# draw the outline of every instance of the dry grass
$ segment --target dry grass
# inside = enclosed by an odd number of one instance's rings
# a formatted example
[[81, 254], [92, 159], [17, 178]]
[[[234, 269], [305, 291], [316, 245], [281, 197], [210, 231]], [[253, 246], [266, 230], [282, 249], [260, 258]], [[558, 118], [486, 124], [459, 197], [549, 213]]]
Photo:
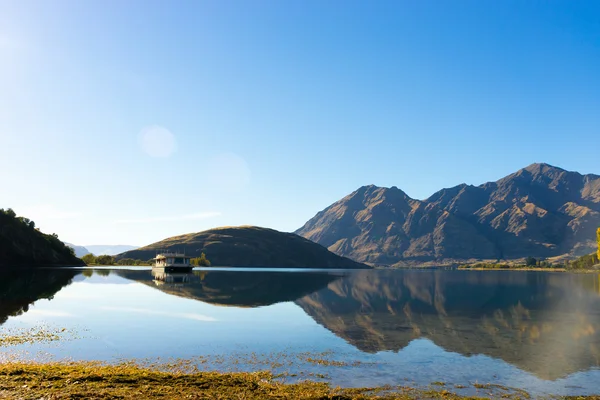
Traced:
[[[194, 373], [163, 372], [145, 368], [129, 363], [117, 365], [108, 365], [93, 363], [45, 364], [23, 363], [0, 364], [0, 399], [33, 399], [37, 400], [80, 399], [287, 399], [334, 399], [338, 400], [363, 399], [467, 399], [443, 389], [423, 390], [405, 387], [348, 389], [332, 388], [325, 383], [307, 381], [293, 384], [285, 384], [277, 381], [270, 372], [237, 373], [200, 372]], [[523, 398], [515, 395], [510, 398]]]

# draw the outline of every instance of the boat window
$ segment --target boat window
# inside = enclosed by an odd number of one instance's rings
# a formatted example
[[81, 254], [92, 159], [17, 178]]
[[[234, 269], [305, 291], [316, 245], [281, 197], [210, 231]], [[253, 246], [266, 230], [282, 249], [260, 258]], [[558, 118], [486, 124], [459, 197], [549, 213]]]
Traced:
[[184, 259], [182, 258], [175, 258], [175, 264], [184, 264]]

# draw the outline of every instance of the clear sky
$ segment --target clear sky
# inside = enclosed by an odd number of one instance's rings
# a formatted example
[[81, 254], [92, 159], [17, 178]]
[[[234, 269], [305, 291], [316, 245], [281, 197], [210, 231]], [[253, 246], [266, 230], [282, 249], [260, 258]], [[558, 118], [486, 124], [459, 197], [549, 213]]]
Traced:
[[32, 218], [42, 230], [76, 244], [148, 244], [166, 237], [226, 225], [252, 224], [292, 232], [323, 208], [363, 185], [397, 186], [414, 198], [424, 199], [443, 187], [494, 180], [535, 162], [544, 162], [584, 173], [600, 173], [600, 1], [532, 1], [375, 1], [161, 1], [58, 1], [0, 0], [0, 206]]

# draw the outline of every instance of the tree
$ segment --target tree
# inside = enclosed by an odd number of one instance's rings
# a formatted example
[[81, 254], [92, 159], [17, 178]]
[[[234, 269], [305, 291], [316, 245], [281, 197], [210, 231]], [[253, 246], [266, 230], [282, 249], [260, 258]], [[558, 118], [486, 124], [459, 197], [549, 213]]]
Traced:
[[527, 257], [525, 261], [526, 266], [532, 267], [530, 266], [536, 266], [537, 260], [533, 257]]
[[209, 267], [211, 266], [211, 262], [207, 259], [205, 253], [201, 253], [201, 256], [197, 258], [193, 258], [191, 261], [192, 265], [197, 266], [202, 266]]
[[95, 264], [96, 262], [96, 257], [94, 254], [90, 253], [82, 257], [82, 261], [83, 261], [88, 265]]
[[96, 264], [101, 265], [114, 265], [115, 263], [115, 258], [109, 255], [102, 255], [97, 257], [96, 258]]
[[93, 270], [91, 269], [85, 269], [82, 273], [82, 275], [88, 278], [92, 277], [93, 275]]
[[597, 245], [598, 243], [597, 257], [600, 263], [600, 226], [597, 230]]
[[108, 269], [96, 269], [95, 268], [94, 273], [100, 276], [104, 276], [105, 277], [110, 275], [111, 271]]

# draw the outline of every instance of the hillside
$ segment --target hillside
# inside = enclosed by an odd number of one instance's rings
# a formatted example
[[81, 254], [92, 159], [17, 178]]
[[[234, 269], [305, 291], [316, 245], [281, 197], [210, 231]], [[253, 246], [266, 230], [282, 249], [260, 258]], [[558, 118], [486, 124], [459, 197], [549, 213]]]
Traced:
[[478, 186], [463, 185], [441, 190], [424, 201], [413, 199], [396, 187], [388, 188], [364, 186], [318, 213], [301, 228], [296, 233], [326, 247], [337, 254], [359, 261], [373, 264], [395, 266], [420, 262], [441, 263], [479, 259], [515, 259], [530, 256], [542, 258], [565, 254], [580, 255], [589, 253], [595, 249], [595, 230], [600, 224], [600, 176], [579, 174], [545, 164], [533, 164], [499, 180]]
[[73, 248], [74, 251], [76, 256], [80, 258], [86, 255], [91, 253], [87, 248], [83, 246], [79, 246], [69, 243], [65, 242], [65, 246], [66, 245], [69, 247]]
[[64, 244], [54, 235], [50, 235], [44, 234], [35, 228], [34, 222], [22, 217], [17, 217], [13, 211], [0, 209], [0, 268], [7, 268], [19, 266], [30, 267], [59, 265], [64, 266], [68, 265], [75, 266], [83, 265], [83, 262], [75, 256], [71, 249]]
[[129, 258], [146, 260], [154, 257], [158, 251], [168, 250], [182, 252], [193, 257], [198, 257], [203, 252], [214, 266], [252, 267], [293, 268], [367, 268], [367, 266], [353, 261], [349, 259], [335, 255], [322, 246], [294, 234], [280, 232], [271, 229], [249, 226], [231, 227], [217, 228], [201, 232], [172, 237], [138, 249], [119, 254], [116, 259]]

